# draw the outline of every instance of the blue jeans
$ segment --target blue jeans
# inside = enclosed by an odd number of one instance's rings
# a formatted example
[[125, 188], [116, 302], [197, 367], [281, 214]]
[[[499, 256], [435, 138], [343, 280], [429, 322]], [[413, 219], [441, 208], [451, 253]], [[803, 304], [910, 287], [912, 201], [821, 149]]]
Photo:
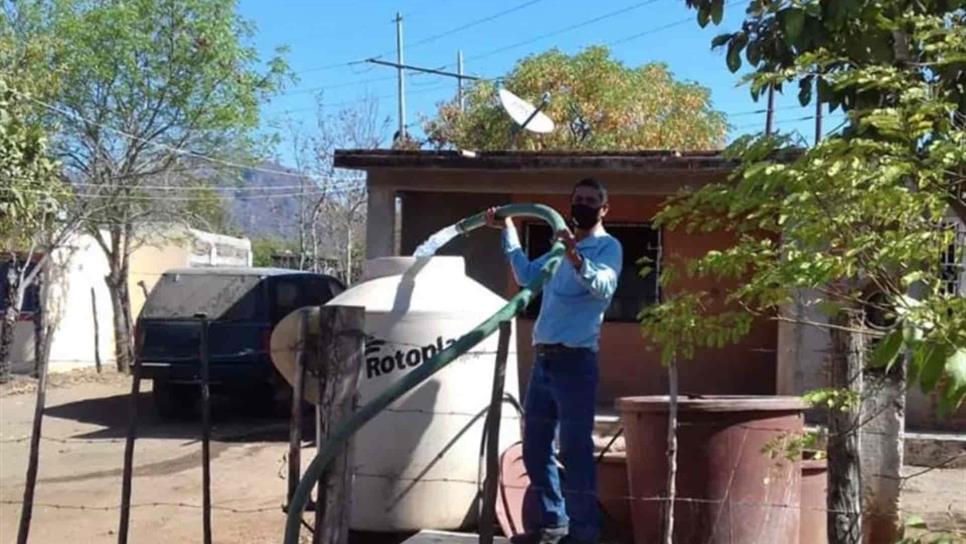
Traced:
[[[539, 528], [555, 528], [569, 526], [569, 535], [582, 540], [596, 540], [599, 532], [599, 515], [596, 494], [596, 465], [594, 459], [592, 433], [594, 422], [596, 389], [598, 382], [597, 354], [589, 349], [580, 349], [545, 355], [537, 355], [526, 394], [524, 409], [524, 422], [523, 459], [534, 493], [538, 498], [540, 518], [538, 522]], [[553, 440], [559, 424], [560, 457], [566, 472], [564, 486], [561, 494], [560, 475], [553, 457]]]

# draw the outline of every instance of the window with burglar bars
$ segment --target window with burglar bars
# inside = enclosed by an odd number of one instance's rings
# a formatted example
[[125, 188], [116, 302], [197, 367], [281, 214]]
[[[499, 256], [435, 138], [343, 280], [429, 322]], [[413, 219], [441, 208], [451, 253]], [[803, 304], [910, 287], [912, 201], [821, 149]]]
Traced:
[[[605, 315], [605, 321], [618, 322], [636, 322], [638, 314], [642, 309], [659, 301], [660, 297], [658, 281], [661, 257], [661, 242], [660, 231], [654, 228], [648, 223], [610, 223], [605, 225], [607, 232], [619, 240], [623, 249], [623, 264], [616, 291], [611, 304]], [[527, 257], [534, 260], [550, 250], [552, 235], [550, 227], [541, 223], [529, 223], [524, 226], [523, 242]], [[540, 300], [539, 295], [529, 304], [525, 316], [535, 319], [539, 312]], [[648, 274], [642, 276], [640, 272], [642, 268], [641, 259], [647, 259], [649, 270]]]
[[950, 225], [955, 231], [954, 241], [947, 249], [942, 256], [941, 267], [942, 275], [945, 281], [946, 291], [950, 295], [966, 296], [966, 226], [957, 222]]

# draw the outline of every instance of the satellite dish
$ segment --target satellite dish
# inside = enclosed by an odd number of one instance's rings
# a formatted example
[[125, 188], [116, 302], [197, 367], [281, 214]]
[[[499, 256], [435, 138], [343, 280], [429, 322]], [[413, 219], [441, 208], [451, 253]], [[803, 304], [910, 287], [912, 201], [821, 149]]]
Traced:
[[504, 88], [500, 88], [498, 92], [501, 104], [508, 114], [519, 127], [540, 134], [553, 132], [555, 126], [553, 120], [541, 111], [549, 102], [549, 93], [545, 93], [540, 106], [536, 107]]

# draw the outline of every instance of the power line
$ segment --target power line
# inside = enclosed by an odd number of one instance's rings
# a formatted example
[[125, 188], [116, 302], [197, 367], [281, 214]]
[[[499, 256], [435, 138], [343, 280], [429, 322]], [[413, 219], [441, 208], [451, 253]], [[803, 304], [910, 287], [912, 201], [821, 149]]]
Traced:
[[[198, 196], [152, 196], [118, 195], [84, 194], [80, 193], [73, 196], [85, 200], [109, 200], [153, 202], [188, 202], [197, 200]], [[318, 196], [348, 193], [358, 189], [341, 188], [322, 191], [309, 191], [283, 194], [261, 195], [255, 195], [259, 200], [286, 199], [304, 196]], [[207, 198], [210, 200], [233, 201], [239, 198], [233, 195], [214, 195]], [[49, 194], [49, 191], [24, 189], [19, 191], [34, 194]], [[0, 188], [0, 192], [13, 189]]]
[[[689, 16], [676, 21], [637, 33], [621, 38], [607, 42], [606, 45], [611, 46], [622, 44], [646, 36], [694, 21], [694, 16]], [[725, 10], [742, 4], [735, 2], [726, 2]]]
[[[332, 103], [323, 103], [322, 107], [338, 107], [356, 104], [370, 100], [380, 101], [398, 96], [394, 93], [384, 95], [372, 96]], [[275, 112], [264, 112], [269, 115], [282, 115], [317, 110], [318, 107], [310, 107], [289, 109]], [[407, 93], [407, 96], [411, 96], [425, 94], [444, 88], [450, 88], [446, 83], [424, 88], [420, 90]]]
[[[344, 62], [331, 64], [297, 71], [296, 73], [315, 71], [322, 71], [345, 67], [357, 63], [354, 61], [346, 61]], [[425, 12], [435, 8], [435, 6], [425, 6], [424, 8], [402, 13], [404, 18], [408, 18]], [[357, 32], [365, 30], [380, 28], [387, 23], [383, 22], [364, 26], [355, 29]], [[319, 32], [317, 31], [310, 35], [306, 35], [296, 38], [296, 41], [306, 41], [307, 39], [317, 37]], [[389, 24], [393, 24], [393, 21], [389, 21]]]
[[321, 85], [313, 87], [298, 88], [275, 94], [274, 96], [288, 96], [298, 94], [302, 94], [341, 88], [359, 86], [367, 84], [395, 79], [395, 76], [380, 77], [359, 80], [345, 81], [340, 83]]
[[468, 29], [497, 19], [504, 16], [526, 8], [544, 0], [530, 0], [514, 7], [501, 11], [479, 19], [474, 20], [459, 26], [435, 35], [419, 40], [414, 43], [407, 45], [407, 49], [412, 49], [432, 42], [444, 37], [458, 33]]
[[[776, 119], [774, 123], [792, 123], [816, 119], [814, 113], [812, 115], [803, 116], [789, 119]], [[740, 130], [760, 126], [760, 121], [755, 123], [748, 123], [734, 127], [734, 130]], [[824, 117], [827, 119], [836, 114], [842, 115], [838, 112], [831, 114], [826, 113]], [[790, 108], [782, 108], [786, 110]]]
[[304, 177], [303, 174], [254, 166], [226, 160], [213, 157], [182, 148], [156, 142], [128, 133], [105, 124], [88, 119], [75, 113], [26, 95], [20, 94], [21, 97], [31, 101], [49, 110], [85, 123], [89, 125], [98, 127], [126, 138], [136, 141], [180, 155], [199, 159], [225, 166], [259, 172], [291, 177]]
[[[215, 190], [221, 192], [226, 191], [230, 192], [251, 191], [276, 191], [301, 189], [305, 188], [304, 184], [292, 185], [244, 186], [246, 187], [220, 186], [216, 185], [198, 186], [156, 185], [145, 185], [139, 184], [135, 187], [139, 189], [156, 190], [172, 190], [189, 192], [194, 191], [204, 191]], [[366, 181], [363, 177], [355, 178], [312, 178], [306, 177], [306, 182], [317, 182], [321, 181], [335, 185], [347, 185], [353, 183], [358, 183]], [[99, 183], [71, 182], [69, 186], [76, 187], [83, 187], [87, 186], [96, 187], [106, 187], [107, 185]], [[28, 178], [19, 178], [25, 180]]]
[[296, 74], [301, 74], [310, 72], [325, 71], [352, 66], [356, 61], [342, 61], [344, 62], [335, 63], [327, 65], [305, 69], [294, 72]]
[[660, 0], [645, 0], [605, 14], [589, 19], [546, 33], [483, 53], [467, 58], [468, 61], [484, 59], [500, 53], [539, 41], [594, 24], [603, 20], [621, 15], [658, 1]]
[[405, 70], [421, 73], [430, 74], [469, 80], [484, 80], [488, 78], [450, 72], [445, 71], [441, 69], [436, 69], [420, 67], [407, 64], [403, 64], [386, 61], [381, 60], [377, 58], [366, 59], [366, 62], [386, 66], [401, 68]]
[[[67, 195], [83, 199], [122, 200], [153, 200], [162, 201], [193, 200], [199, 198], [226, 199], [246, 199], [286, 198], [297, 196], [348, 193], [359, 189], [365, 180], [349, 178], [342, 180], [328, 180], [330, 184], [319, 184], [299, 186], [293, 186], [285, 191], [275, 191], [252, 187], [253, 191], [263, 190], [263, 193], [223, 193], [218, 186], [204, 187], [144, 186], [135, 185], [126, 187], [119, 186], [115, 187], [137, 190], [157, 190], [180, 191], [189, 194], [201, 190], [209, 190], [217, 194], [187, 196], [172, 194], [120, 195], [115, 193], [92, 190], [70, 191], [72, 184], [64, 184], [63, 190], [26, 188], [20, 189], [5, 186], [0, 187], [0, 191], [49, 195]], [[6, 179], [28, 182], [36, 181], [32, 178], [11, 176], [5, 176]], [[88, 187], [103, 188], [111, 188], [111, 186], [96, 184], [88, 184]]]
[[[628, 6], [531, 38], [494, 49], [481, 54], [469, 57], [469, 61], [488, 58], [500, 53], [591, 25], [604, 20], [621, 15], [659, 1], [660, 0], [645, 0]], [[522, 9], [541, 0], [533, 0], [523, 4], [474, 21], [442, 33], [420, 40], [406, 48], [409, 49], [428, 43], [444, 36], [454, 34], [472, 26], [484, 23], [506, 14]], [[679, 20], [605, 43], [611, 46], [625, 43], [652, 34], [691, 22], [694, 18], [690, 16]], [[284, 94], [290, 94], [348, 86], [365, 83], [390, 80], [390, 77], [342, 83], [335, 86], [322, 86], [313, 88], [297, 90]], [[438, 70], [444, 70], [453, 66], [453, 62], [438, 66]], [[730, 4], [725, 7], [733, 7], [739, 4]], [[346, 64], [356, 64], [361, 61], [354, 61]], [[386, 53], [379, 54], [376, 58], [386, 55]], [[395, 95], [386, 95], [385, 98], [390, 98]], [[499, 78], [480, 78], [492, 80]]]
[[[406, 49], [412, 49], [435, 41], [444, 37], [452, 35], [473, 27], [492, 21], [509, 14], [523, 9], [544, 0], [530, 0], [521, 4], [492, 14], [478, 19], [472, 20], [459, 26], [434, 35], [429, 36], [407, 46]], [[349, 61], [305, 69], [295, 72], [297, 74], [319, 71], [324, 71], [349, 66], [361, 62], [358, 60], [353, 61]], [[391, 54], [396, 50], [392, 49], [369, 58], [379, 58]], [[408, 17], [412, 15], [412, 12], [403, 14], [403, 17]], [[395, 19], [391, 22], [395, 23]]]

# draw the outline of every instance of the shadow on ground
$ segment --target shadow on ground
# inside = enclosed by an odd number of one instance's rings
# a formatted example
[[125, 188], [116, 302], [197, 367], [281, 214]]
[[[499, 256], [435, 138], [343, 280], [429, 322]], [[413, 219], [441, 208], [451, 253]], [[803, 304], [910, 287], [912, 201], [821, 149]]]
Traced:
[[[265, 413], [258, 413], [246, 406], [244, 400], [212, 396], [212, 440], [224, 442], [287, 442], [289, 438], [288, 418]], [[76, 439], [117, 439], [126, 437], [129, 423], [130, 397], [126, 394], [85, 399], [47, 407], [44, 416], [74, 421], [103, 428], [69, 437]], [[138, 423], [137, 438], [148, 438], [200, 440], [202, 431], [200, 416], [177, 420], [165, 420], [158, 415], [152, 402], [150, 393], [141, 392], [137, 400]], [[303, 409], [302, 439], [306, 441], [314, 441], [314, 408], [307, 405]]]

